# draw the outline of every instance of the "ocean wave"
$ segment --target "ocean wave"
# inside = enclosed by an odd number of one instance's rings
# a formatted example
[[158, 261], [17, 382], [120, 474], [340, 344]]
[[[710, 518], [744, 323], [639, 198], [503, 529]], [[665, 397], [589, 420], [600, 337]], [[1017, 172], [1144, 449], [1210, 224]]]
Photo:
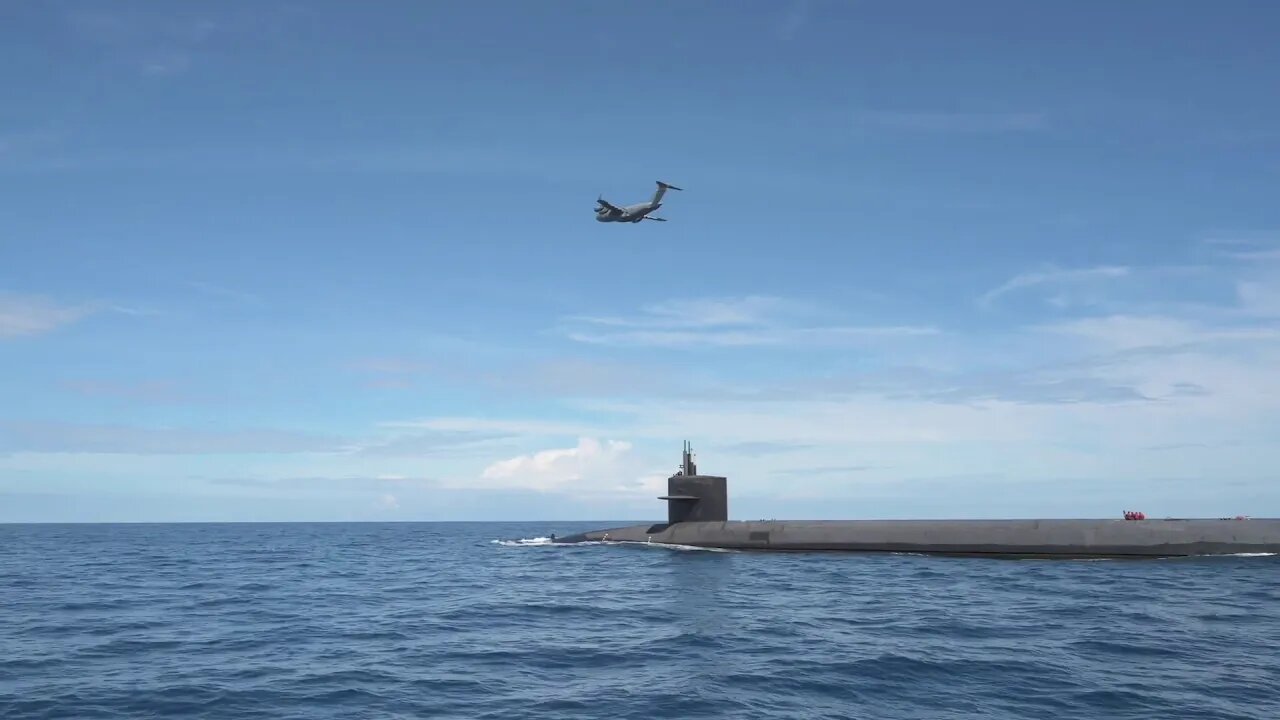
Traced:
[[[7, 542], [7, 575], [40, 581], [0, 585], [0, 718], [118, 717], [271, 718], [426, 717], [573, 719], [874, 717], [892, 720], [926, 717], [1040, 718], [1280, 718], [1273, 640], [1280, 632], [1280, 581], [1273, 564], [1248, 558], [1186, 562], [1018, 563], [902, 555], [750, 553], [711, 557], [715, 549], [630, 542], [552, 543], [550, 523], [405, 525], [326, 524], [265, 528], [242, 526], [24, 529], [21, 542]], [[269, 552], [252, 547], [269, 533]]]

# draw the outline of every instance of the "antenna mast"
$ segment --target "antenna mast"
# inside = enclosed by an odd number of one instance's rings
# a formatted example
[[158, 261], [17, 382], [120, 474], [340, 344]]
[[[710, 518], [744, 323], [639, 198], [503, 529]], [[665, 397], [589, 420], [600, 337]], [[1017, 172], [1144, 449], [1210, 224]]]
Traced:
[[682, 465], [681, 468], [683, 475], [688, 476], [697, 475], [696, 465], [694, 464], [691, 444], [687, 441], [684, 442]]

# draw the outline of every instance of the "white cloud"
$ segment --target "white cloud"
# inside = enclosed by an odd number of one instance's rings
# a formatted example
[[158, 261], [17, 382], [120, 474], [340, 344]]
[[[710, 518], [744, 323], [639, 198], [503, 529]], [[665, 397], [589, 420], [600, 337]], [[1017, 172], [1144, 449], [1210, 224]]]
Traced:
[[613, 432], [640, 441], [668, 442], [687, 437], [704, 446], [783, 442], [804, 446], [786, 455], [752, 455], [728, 452], [725, 463], [757, 477], [771, 468], [792, 465], [869, 465], [892, 469], [892, 475], [999, 471], [1031, 480], [1064, 474], [1098, 477], [1122, 467], [1131, 473], [1182, 471], [1173, 460], [1154, 461], [1131, 455], [1140, 448], [1161, 444], [1206, 443], [1214, 446], [1201, 454], [1212, 458], [1228, 442], [1260, 443], [1280, 416], [1280, 376], [1271, 369], [1280, 366], [1280, 351], [1261, 352], [1255, 357], [1226, 357], [1210, 348], [1199, 352], [1152, 354], [1117, 357], [1083, 372], [1107, 387], [1129, 387], [1153, 399], [1114, 403], [1088, 388], [1076, 402], [1035, 402], [976, 398], [967, 402], [944, 402], [920, 396], [892, 397], [873, 390], [826, 399], [764, 402], [664, 401], [619, 404], [612, 409], [628, 419]]
[[919, 326], [872, 326], [866, 327], [844, 326], [789, 329], [782, 328], [753, 331], [717, 331], [705, 332], [683, 331], [643, 331], [612, 333], [570, 333], [569, 337], [575, 341], [603, 345], [672, 347], [695, 346], [731, 347], [761, 346], [834, 345], [866, 341], [878, 338], [928, 336], [940, 334], [935, 328]]
[[1237, 286], [1238, 297], [1242, 313], [1253, 316], [1268, 317], [1280, 317], [1280, 282], [1269, 282], [1257, 280], [1241, 281]]
[[1280, 248], [1260, 246], [1248, 246], [1253, 249], [1236, 251], [1230, 251], [1223, 253], [1228, 257], [1237, 260], [1259, 262], [1269, 262], [1280, 261]]
[[1064, 322], [1039, 326], [1039, 331], [1076, 337], [1098, 349], [1109, 351], [1170, 347], [1209, 342], [1247, 341], [1264, 341], [1280, 339], [1280, 328], [1260, 326], [1206, 326], [1198, 322], [1165, 316], [1111, 315], [1113, 316], [1083, 318]]
[[406, 433], [398, 433], [394, 436], [367, 441], [352, 447], [353, 453], [365, 457], [423, 457], [449, 455], [473, 455], [492, 447], [495, 442], [501, 442], [510, 437], [511, 433], [497, 432], [447, 430], [429, 430]]
[[564, 492], [573, 494], [592, 495], [627, 493], [632, 494], [645, 489], [644, 474], [632, 453], [632, 444], [624, 441], [606, 440], [584, 437], [574, 447], [548, 449], [495, 462], [487, 466], [481, 473], [478, 482], [470, 486], [494, 489], [522, 489], [543, 492]]
[[[1203, 244], [1213, 247], [1222, 248], [1248, 248], [1257, 249], [1275, 245], [1280, 239], [1280, 232], [1252, 230], [1248, 231], [1222, 231], [1209, 235], [1202, 240]], [[1239, 251], [1229, 251], [1222, 251], [1228, 256], [1239, 256]]]
[[[1080, 286], [1095, 283], [1100, 280], [1123, 278], [1130, 275], [1130, 268], [1123, 266], [1100, 266], [1091, 268], [1075, 269], [1049, 268], [1045, 270], [1020, 274], [1003, 284], [987, 292], [979, 298], [979, 304], [984, 307], [992, 305], [994, 301], [1007, 294], [1017, 291], [1047, 285], [1078, 290]], [[1058, 295], [1056, 304], [1063, 305], [1067, 304], [1063, 295]]]
[[911, 399], [895, 400], [869, 393], [826, 400], [816, 399], [794, 401], [721, 403], [712, 401], [658, 402], [634, 403], [616, 408], [629, 410], [632, 420], [620, 430], [632, 437], [655, 439], [698, 438], [700, 442], [720, 444], [784, 442], [827, 447], [872, 444], [924, 444], [977, 441], [1010, 441], [1035, 439], [1035, 429], [1004, 413], [992, 411], [1004, 403], [945, 404]]
[[418, 429], [447, 432], [494, 433], [511, 434], [529, 436], [576, 436], [593, 433], [594, 429], [590, 425], [539, 420], [469, 417], [443, 417], [401, 421], [389, 421], [378, 424], [381, 427], [391, 429]]
[[203, 454], [267, 454], [337, 452], [345, 446], [344, 439], [307, 433], [267, 429], [210, 430], [197, 428], [147, 427], [112, 424], [95, 424], [64, 422], [0, 422], [0, 450], [25, 453], [88, 453], [138, 455]]
[[848, 344], [879, 339], [938, 335], [940, 331], [929, 326], [885, 325], [853, 325], [816, 322], [833, 314], [814, 305], [780, 298], [763, 296], [747, 296], [739, 298], [712, 298], [671, 300], [644, 307], [638, 317], [575, 316], [565, 319], [571, 327], [565, 331], [566, 337], [578, 342], [604, 345], [673, 347], [682, 346], [742, 347], [747, 346], [803, 346]]
[[766, 323], [781, 316], [811, 314], [816, 308], [807, 304], [776, 297], [751, 295], [742, 297], [676, 299], [650, 304], [644, 307], [640, 316], [631, 318], [588, 316], [576, 316], [568, 319], [597, 325], [642, 328], [700, 328], [722, 326], [748, 326]]
[[8, 294], [0, 294], [0, 339], [42, 334], [76, 322], [94, 312], [95, 308], [83, 305], [62, 305], [40, 296]]

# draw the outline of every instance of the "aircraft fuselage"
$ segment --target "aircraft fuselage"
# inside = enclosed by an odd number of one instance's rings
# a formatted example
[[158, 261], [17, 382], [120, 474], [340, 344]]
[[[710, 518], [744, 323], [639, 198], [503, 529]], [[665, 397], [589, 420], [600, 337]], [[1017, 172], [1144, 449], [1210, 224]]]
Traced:
[[655, 204], [649, 202], [621, 207], [622, 213], [616, 213], [606, 208], [602, 208], [597, 214], [596, 219], [600, 222], [639, 222], [646, 216], [661, 207], [661, 203]]
[[667, 190], [680, 190], [680, 188], [661, 181], [656, 181], [657, 188], [650, 201], [624, 206], [616, 206], [606, 201], [601, 197], [597, 199], [596, 219], [600, 222], [623, 222], [638, 223], [646, 219], [665, 222], [664, 218], [650, 217], [651, 214], [662, 206], [662, 200]]

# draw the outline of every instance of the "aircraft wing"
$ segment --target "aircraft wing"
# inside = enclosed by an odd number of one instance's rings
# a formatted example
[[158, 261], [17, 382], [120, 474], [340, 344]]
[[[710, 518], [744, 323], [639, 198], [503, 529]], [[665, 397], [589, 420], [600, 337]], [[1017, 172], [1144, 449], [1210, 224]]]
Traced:
[[608, 209], [613, 212], [621, 214], [623, 213], [622, 209], [600, 198], [596, 201], [603, 207]]

